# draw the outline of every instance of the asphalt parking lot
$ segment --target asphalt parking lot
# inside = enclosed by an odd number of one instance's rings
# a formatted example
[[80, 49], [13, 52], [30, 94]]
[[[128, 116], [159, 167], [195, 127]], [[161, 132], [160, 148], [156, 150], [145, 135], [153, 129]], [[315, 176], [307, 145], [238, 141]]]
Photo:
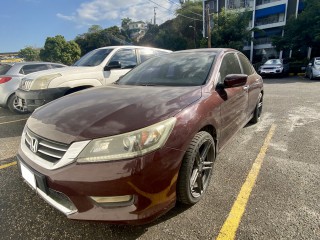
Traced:
[[120, 226], [97, 222], [83, 222], [69, 220], [38, 197], [22, 180], [19, 174], [15, 158], [22, 131], [28, 115], [16, 115], [0, 107], [0, 180], [1, 184], [0, 199], [0, 239], [195, 239], [232, 239], [234, 235], [236, 239], [320, 239], [320, 85], [320, 81], [311, 81], [298, 76], [281, 79], [265, 79], [265, 92], [263, 113], [261, 122], [256, 125], [248, 125], [239, 132], [217, 158], [211, 184], [205, 197], [196, 205], [188, 208], [178, 205], [168, 213], [151, 224], [140, 226]]

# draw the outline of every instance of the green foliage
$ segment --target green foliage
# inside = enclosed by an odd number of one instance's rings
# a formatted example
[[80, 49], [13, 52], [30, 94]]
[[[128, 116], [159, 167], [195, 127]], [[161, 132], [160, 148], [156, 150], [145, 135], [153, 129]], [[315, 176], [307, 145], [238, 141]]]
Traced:
[[[195, 48], [195, 41], [198, 48], [200, 45], [200, 41], [202, 37], [202, 2], [185, 2], [176, 12], [177, 17], [171, 20], [167, 21], [159, 26], [155, 26], [150, 24], [148, 30], [146, 34], [138, 44], [146, 45], [173, 50], [179, 50], [191, 48]], [[195, 13], [199, 15], [195, 15]]]
[[23, 58], [24, 58], [25, 61], [36, 61], [40, 60], [40, 55], [39, 57], [40, 51], [41, 50], [30, 46], [28, 46], [24, 48], [19, 51], [19, 56]]
[[299, 49], [305, 46], [315, 48], [319, 48], [320, 44], [320, 0], [305, 0], [305, 10], [296, 17], [294, 16], [288, 20], [286, 25], [284, 29], [284, 37], [275, 37], [273, 40], [273, 45], [279, 50]]
[[223, 8], [222, 12], [214, 16], [214, 24], [212, 34], [212, 47], [216, 47], [233, 48], [241, 51], [243, 48], [245, 42], [251, 40], [251, 30], [248, 28], [251, 14], [249, 12], [245, 12], [225, 11]]
[[58, 35], [54, 37], [48, 37], [46, 40], [44, 48], [40, 50], [40, 57], [43, 61], [58, 62], [68, 65], [70, 65], [80, 58], [81, 52], [81, 51], [78, 45], [75, 41], [71, 41], [67, 42], [63, 36], [59, 35]]
[[97, 25], [93, 25], [93, 26], [89, 28], [88, 32], [77, 36], [74, 41], [80, 46], [82, 54], [84, 54], [95, 49], [102, 47], [118, 45], [123, 45], [130, 40], [127, 39], [126, 35], [127, 34], [122, 31], [116, 26], [110, 27], [106, 29], [104, 29], [101, 27]]

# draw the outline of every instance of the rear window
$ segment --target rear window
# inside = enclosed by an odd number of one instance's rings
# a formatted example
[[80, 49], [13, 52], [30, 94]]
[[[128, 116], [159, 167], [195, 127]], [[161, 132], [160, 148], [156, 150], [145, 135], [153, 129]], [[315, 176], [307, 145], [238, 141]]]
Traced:
[[12, 66], [7, 64], [0, 64], [0, 75], [5, 75], [9, 70]]

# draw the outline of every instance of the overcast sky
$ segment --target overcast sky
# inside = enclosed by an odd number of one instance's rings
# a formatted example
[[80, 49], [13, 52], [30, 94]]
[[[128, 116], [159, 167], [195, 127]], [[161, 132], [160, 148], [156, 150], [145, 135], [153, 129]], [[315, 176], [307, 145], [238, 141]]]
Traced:
[[153, 18], [154, 7], [157, 7], [157, 23], [160, 24], [169, 19], [174, 17], [174, 11], [179, 5], [179, 0], [117, 0], [113, 1], [109, 0], [5, 0], [1, 2], [0, 25], [0, 52], [15, 52], [27, 46], [43, 47], [46, 37], [52, 37], [59, 34], [64, 36], [68, 40], [72, 40], [79, 34], [85, 33], [91, 25], [97, 24], [105, 28], [116, 25], [120, 27], [122, 18], [128, 17], [134, 20], [151, 21]]

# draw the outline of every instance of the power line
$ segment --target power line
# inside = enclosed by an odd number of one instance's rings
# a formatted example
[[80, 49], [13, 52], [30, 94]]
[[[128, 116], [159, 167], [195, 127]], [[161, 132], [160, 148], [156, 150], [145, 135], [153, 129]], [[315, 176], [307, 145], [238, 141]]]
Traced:
[[[169, 2], [174, 4], [178, 6], [182, 6], [177, 3], [171, 0], [166, 0]], [[187, 10], [187, 11], [196, 15], [202, 17], [202, 15], [189, 10]]]
[[[167, 8], [162, 6], [163, 5], [160, 5], [157, 3], [151, 0], [148, 0], [148, 1], [153, 3], [162, 8], [174, 14], [175, 14], [173, 11]], [[183, 15], [184, 14], [176, 14], [178, 15], [186, 18], [191, 19], [195, 21], [202, 21], [204, 20], [197, 19]]]

